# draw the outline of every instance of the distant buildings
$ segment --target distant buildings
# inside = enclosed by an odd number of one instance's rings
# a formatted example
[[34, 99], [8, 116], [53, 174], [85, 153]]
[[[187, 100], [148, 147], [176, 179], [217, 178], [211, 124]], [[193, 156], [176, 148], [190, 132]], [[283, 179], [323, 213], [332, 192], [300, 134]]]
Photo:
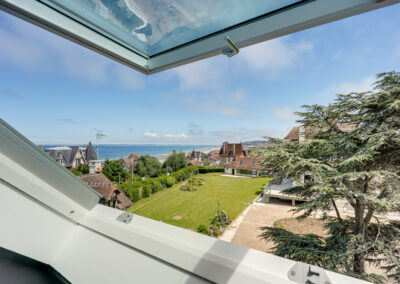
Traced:
[[230, 143], [226, 141], [223, 144], [220, 149], [219, 155], [220, 157], [220, 165], [224, 167], [225, 174], [237, 175], [242, 176], [252, 176], [250, 177], [258, 176], [264, 174], [265, 168], [258, 163], [262, 160], [254, 157], [248, 157], [247, 152], [243, 147], [242, 143]]
[[187, 160], [189, 165], [199, 166], [203, 166], [202, 159], [206, 157], [206, 155], [202, 152], [193, 150], [187, 154]]
[[55, 146], [57, 147], [53, 147], [45, 149], [45, 152], [55, 159], [55, 160], [68, 169], [76, 168], [77, 167], [81, 164], [87, 164], [86, 159], [84, 154], [82, 150], [83, 149], [78, 146]]
[[58, 162], [62, 165], [69, 169], [77, 168], [80, 164], [88, 164], [90, 169], [90, 173], [101, 171], [101, 161], [98, 160], [97, 154], [91, 142], [90, 141], [86, 147], [86, 144], [83, 148], [79, 146], [57, 146], [49, 148], [43, 150], [52, 157]]
[[124, 165], [124, 169], [131, 172], [132, 171], [133, 171], [139, 158], [139, 155], [136, 153], [132, 153], [131, 155], [126, 158], [124, 157], [122, 157], [118, 160]]
[[226, 140], [222, 145], [219, 152], [220, 160], [220, 166], [224, 166], [229, 163], [233, 161], [237, 155], [242, 156], [247, 156], [247, 154], [243, 147], [242, 143], [230, 143]]
[[131, 200], [127, 197], [123, 191], [117, 185], [112, 183], [106, 176], [100, 173], [95, 173], [93, 174], [88, 174], [79, 176], [80, 179], [91, 187], [104, 197], [105, 201], [108, 206], [120, 209], [125, 210], [131, 206], [132, 204]]

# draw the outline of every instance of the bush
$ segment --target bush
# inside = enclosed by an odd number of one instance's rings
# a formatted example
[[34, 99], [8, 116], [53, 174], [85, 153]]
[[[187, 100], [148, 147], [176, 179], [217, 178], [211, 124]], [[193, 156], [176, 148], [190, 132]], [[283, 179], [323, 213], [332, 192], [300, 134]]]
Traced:
[[83, 174], [89, 174], [89, 165], [87, 164], [81, 164], [77, 167], [77, 171], [78, 171]]
[[197, 228], [197, 232], [205, 235], [209, 235], [209, 231], [207, 227], [208, 226], [201, 224], [203, 225], [199, 225]]
[[163, 184], [167, 187], [170, 187], [175, 184], [175, 178], [171, 176], [163, 176], [162, 179]]
[[150, 197], [150, 187], [147, 185], [143, 185], [142, 190], [142, 198], [145, 198]]
[[76, 169], [71, 169], [71, 171], [74, 175], [78, 176], [82, 175], [82, 173]]
[[141, 184], [137, 183], [130, 183], [128, 184], [121, 184], [120, 187], [126, 194], [128, 197], [132, 202], [136, 202], [141, 199], [140, 190]]
[[199, 172], [200, 173], [202, 174], [207, 173], [220, 172], [224, 172], [224, 168], [220, 167], [215, 167], [208, 166], [204, 167], [200, 167], [198, 168]]
[[150, 181], [151, 187], [151, 193], [153, 194], [161, 190], [160, 180], [159, 178], [155, 178]]

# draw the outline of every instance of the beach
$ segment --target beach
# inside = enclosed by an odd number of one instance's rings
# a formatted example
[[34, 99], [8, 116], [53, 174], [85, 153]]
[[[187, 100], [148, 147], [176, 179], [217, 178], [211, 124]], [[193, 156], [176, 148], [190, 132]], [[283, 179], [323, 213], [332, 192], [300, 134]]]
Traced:
[[[221, 148], [219, 147], [214, 147], [212, 148], [206, 148], [194, 149], [195, 151], [199, 151], [204, 153], [207, 154], [215, 150], [219, 150]], [[164, 154], [154, 156], [161, 162], [159, 163], [163, 163], [171, 153], [167, 153], [169, 154]], [[186, 155], [192, 151], [194, 150], [189, 150], [191, 151], [183, 151]]]

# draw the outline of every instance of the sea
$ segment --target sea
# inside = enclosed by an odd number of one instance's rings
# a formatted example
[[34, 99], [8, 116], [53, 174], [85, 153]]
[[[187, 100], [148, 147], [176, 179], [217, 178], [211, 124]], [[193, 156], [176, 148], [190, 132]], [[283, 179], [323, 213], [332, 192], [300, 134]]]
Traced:
[[[136, 153], [139, 155], [144, 155], [157, 156], [165, 154], [170, 154], [174, 150], [178, 152], [187, 152], [193, 150], [209, 149], [212, 148], [219, 147], [219, 145], [160, 145], [146, 144], [128, 145], [104, 144], [99, 146], [99, 157], [101, 160], [108, 159], [117, 159], [122, 156], [127, 157], [132, 153]], [[56, 145], [43, 145], [45, 149], [50, 148], [56, 146]], [[97, 146], [93, 145], [96, 151], [97, 151]], [[57, 145], [59, 146], [68, 146], [66, 145]], [[84, 145], [79, 145], [82, 147]]]

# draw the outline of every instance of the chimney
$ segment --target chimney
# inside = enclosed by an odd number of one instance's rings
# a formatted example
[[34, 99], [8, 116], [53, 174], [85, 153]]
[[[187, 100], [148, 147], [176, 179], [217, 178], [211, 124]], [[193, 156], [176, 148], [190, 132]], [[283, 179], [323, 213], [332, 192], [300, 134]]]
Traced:
[[39, 149], [43, 151], [44, 149], [43, 145], [41, 145], [40, 144]]

